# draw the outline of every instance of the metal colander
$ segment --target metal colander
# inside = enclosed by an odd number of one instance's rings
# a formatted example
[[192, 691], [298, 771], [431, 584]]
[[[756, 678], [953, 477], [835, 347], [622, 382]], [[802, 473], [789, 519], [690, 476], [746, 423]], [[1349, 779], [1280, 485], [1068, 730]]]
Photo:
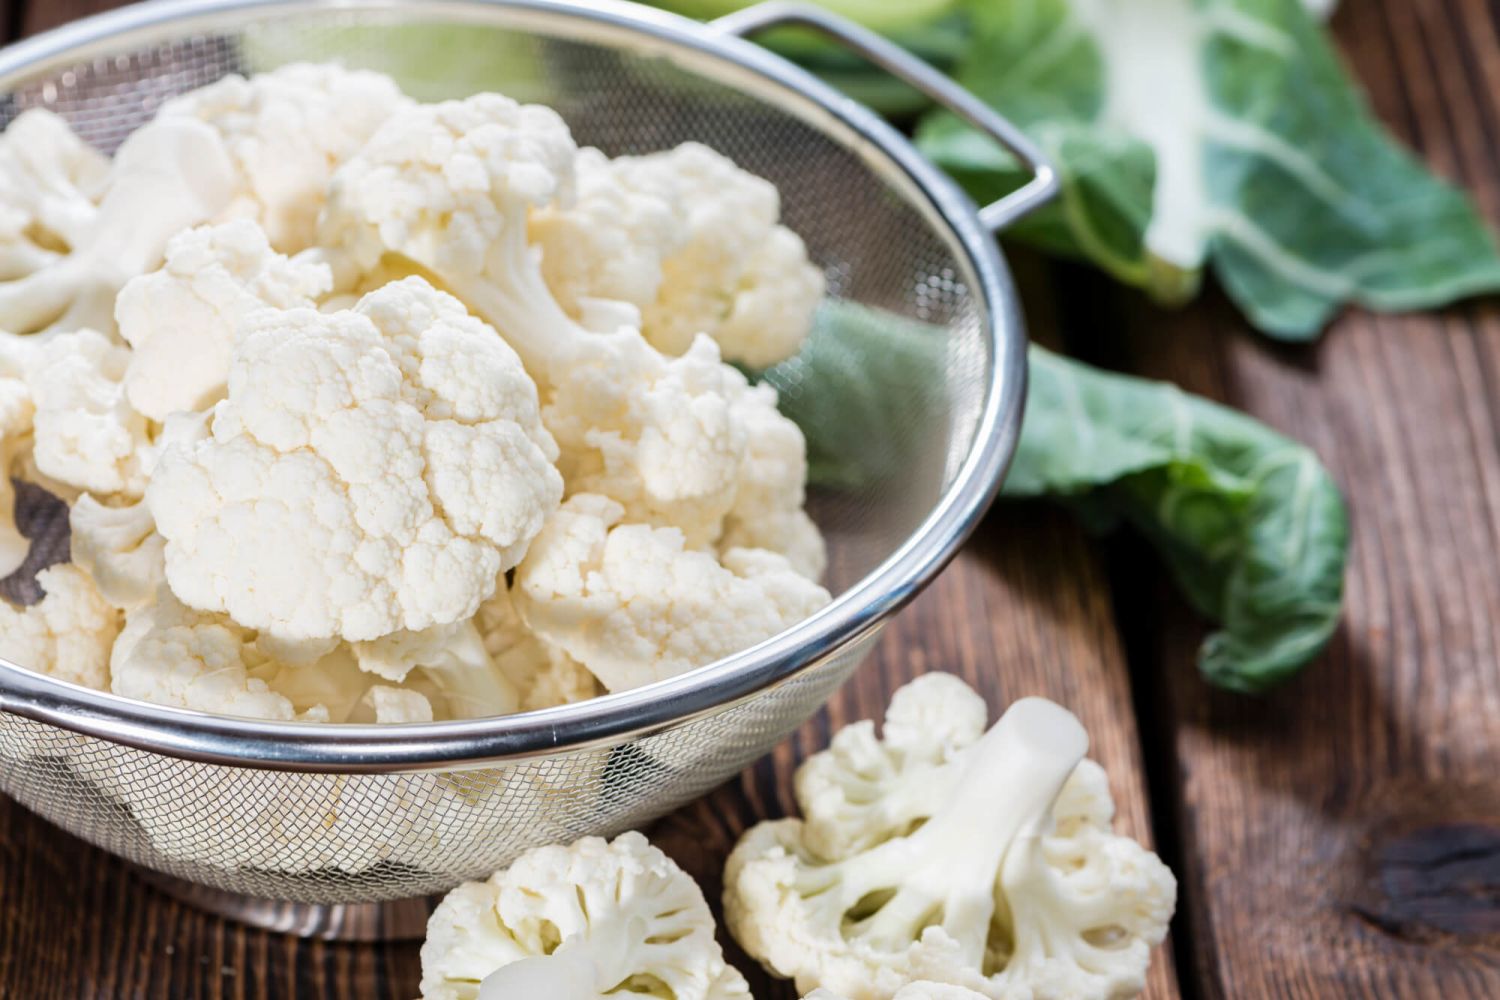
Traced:
[[[0, 788], [66, 830], [184, 887], [286, 903], [278, 907], [231, 906], [234, 912], [307, 932], [390, 934], [336, 917], [351, 906], [425, 895], [498, 869], [525, 847], [637, 827], [718, 785], [764, 753], [817, 710], [867, 653], [881, 624], [941, 568], [986, 507], [1015, 443], [1024, 383], [1023, 332], [1009, 279], [989, 233], [1050, 196], [1053, 178], [1021, 137], [939, 75], [877, 38], [818, 11], [777, 5], [755, 8], [707, 27], [632, 5], [526, 0], [506, 3], [343, 0], [325, 3], [191, 1], [138, 6], [67, 27], [0, 53], [0, 126], [30, 106], [49, 106], [98, 147], [109, 152], [165, 99], [233, 72], [252, 73], [290, 61], [330, 59], [393, 73], [412, 95], [431, 100], [491, 89], [554, 106], [580, 141], [612, 154], [646, 152], [697, 139], [779, 186], [785, 216], [828, 275], [830, 295], [922, 320], [942, 342], [941, 374], [902, 391], [920, 395], [917, 459], [893, 482], [811, 496], [811, 509], [829, 541], [834, 602], [816, 616], [755, 648], [672, 680], [578, 705], [488, 720], [393, 727], [280, 724], [224, 718], [131, 702], [0, 664]], [[832, 35], [960, 112], [1036, 170], [1036, 180], [982, 213], [878, 117], [738, 36], [792, 20]], [[806, 392], [794, 364], [783, 374], [783, 392]]]

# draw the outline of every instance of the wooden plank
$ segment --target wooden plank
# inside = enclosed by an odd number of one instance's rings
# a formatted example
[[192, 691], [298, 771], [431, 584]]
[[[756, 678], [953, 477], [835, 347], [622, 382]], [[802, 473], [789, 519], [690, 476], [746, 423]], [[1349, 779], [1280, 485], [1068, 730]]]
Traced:
[[[657, 825], [651, 835], [701, 881], [716, 906], [722, 863], [739, 832], [757, 820], [786, 814], [792, 807], [789, 777], [800, 757], [825, 745], [830, 730], [848, 721], [880, 715], [892, 690], [914, 675], [930, 669], [948, 669], [972, 681], [997, 708], [1022, 694], [1047, 694], [1077, 711], [1093, 734], [1093, 755], [1109, 768], [1123, 828], [1149, 842], [1149, 820], [1128, 679], [1100, 560], [1068, 517], [1037, 507], [1003, 507], [991, 515], [975, 543], [895, 622], [871, 659], [822, 714], [740, 779]], [[252, 930], [194, 911], [142, 884], [121, 862], [65, 835], [7, 800], [0, 799], [0, 996], [269, 998], [306, 995], [407, 1000], [415, 994], [419, 972], [415, 945], [345, 945], [303, 941]], [[110, 4], [73, 0], [31, 4], [24, 23], [32, 32]], [[1154, 964], [1147, 996], [1153, 1000], [1178, 997], [1171, 961], [1164, 955]], [[796, 996], [789, 988], [755, 976], [756, 996], [766, 1000]], [[1033, 327], [1045, 331], [1052, 326], [1046, 293], [1036, 300]], [[754, 972], [742, 953], [730, 952], [741, 968]], [[1027, 284], [1046, 292], [1039, 270]]]
[[[1127, 315], [1125, 339], [1103, 352], [1115, 363], [1241, 407], [1317, 448], [1347, 492], [1355, 523], [1346, 620], [1328, 655], [1283, 690], [1259, 701], [1213, 693], [1195, 676], [1192, 661], [1199, 629], [1165, 586], [1131, 605], [1125, 613], [1148, 624], [1129, 639], [1133, 659], [1155, 661], [1153, 691], [1182, 781], [1177, 803], [1188, 906], [1183, 921], [1199, 995], [1237, 998], [1500, 997], [1500, 685], [1500, 435], [1500, 305], [1492, 300], [1425, 317], [1346, 315], [1319, 346], [1292, 350], [1256, 337], [1219, 294], [1191, 311], [1168, 317], [1103, 290], [1105, 312]], [[1493, 20], [1479, 1], [1379, 0], [1339, 18], [1336, 30], [1381, 115], [1441, 172], [1473, 188], [1491, 220], [1500, 220], [1500, 167], [1494, 143], [1500, 58]]]

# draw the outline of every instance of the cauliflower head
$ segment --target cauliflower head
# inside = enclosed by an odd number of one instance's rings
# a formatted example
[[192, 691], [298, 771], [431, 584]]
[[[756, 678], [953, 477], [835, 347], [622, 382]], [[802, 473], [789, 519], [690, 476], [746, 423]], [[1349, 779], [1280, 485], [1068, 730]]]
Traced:
[[831, 598], [826, 590], [797, 573], [782, 556], [761, 550], [733, 549], [718, 558], [710, 552], [688, 549], [679, 530], [622, 522], [623, 507], [606, 497], [581, 493], [568, 499], [549, 521], [516, 571], [514, 597], [523, 618], [534, 632], [584, 665], [611, 691], [625, 690], [682, 673], [765, 640], [822, 607]]
[[164, 539], [167, 581], [181, 601], [200, 610], [226, 612], [236, 623], [287, 639], [373, 640], [400, 630], [417, 631], [470, 618], [493, 590], [497, 575], [517, 563], [561, 497], [562, 481], [553, 465], [557, 447], [540, 423], [535, 386], [505, 343], [453, 298], [414, 277], [385, 286], [364, 298], [354, 310], [324, 315], [312, 309], [262, 310], [247, 317], [233, 352], [226, 399], [214, 407], [209, 436], [164, 447], [147, 492], [147, 502]]
[[0, 657], [39, 673], [98, 690], [109, 690], [110, 652], [121, 626], [119, 612], [100, 594], [91, 577], [80, 568], [62, 563], [42, 570], [36, 578], [45, 595], [37, 604], [19, 608], [0, 601]]
[[653, 998], [660, 1000], [749, 1000], [748, 988], [741, 974], [726, 964], [714, 936], [714, 920], [696, 882], [642, 836], [631, 831], [608, 843], [592, 836], [570, 845], [532, 849], [486, 882], [469, 882], [452, 891], [433, 912], [421, 954], [423, 1000], [487, 1000], [492, 997]]
[[334, 170], [357, 151], [388, 117], [411, 104], [391, 78], [371, 71], [350, 70], [334, 64], [291, 64], [248, 78], [234, 74], [166, 102], [159, 113], [162, 119], [189, 118], [206, 123], [220, 135], [235, 167], [235, 194], [225, 214], [253, 219], [263, 227], [276, 249], [290, 254], [312, 246], [328, 182]]
[[913, 980], [952, 984], [996, 1000], [1108, 1000], [1140, 993], [1152, 947], [1163, 939], [1175, 903], [1175, 879], [1155, 855], [1109, 829], [1113, 810], [1102, 768], [1084, 759], [1088, 737], [1071, 713], [1042, 698], [1017, 701], [989, 731], [976, 738], [974, 704], [958, 695], [952, 683], [925, 681], [894, 699], [883, 746], [864, 726], [816, 760], [817, 776], [798, 779], [799, 802], [809, 819], [763, 823], [745, 834], [725, 868], [725, 907], [730, 930], [750, 954], [806, 991], [820, 986], [856, 1000], [886, 1000]]
[[[542, 253], [528, 241], [528, 220], [574, 201], [576, 148], [564, 123], [549, 109], [518, 104], [498, 95], [480, 95], [466, 100], [419, 106], [394, 115], [333, 178], [321, 238], [368, 273], [393, 254], [423, 268], [494, 326], [518, 353], [542, 388], [543, 420], [561, 447], [560, 465], [571, 493], [602, 492], [624, 505], [634, 521], [679, 527], [695, 547], [714, 543], [722, 533], [740, 485], [752, 474], [745, 419], [776, 420], [774, 393], [751, 393], [743, 375], [721, 362], [717, 345], [706, 336], [682, 347], [680, 359], [663, 355], [630, 326], [594, 332], [566, 312], [544, 280]], [[799, 525], [772, 529], [787, 546], [814, 547]], [[782, 436], [799, 432], [787, 421]]]
[[83, 241], [94, 220], [109, 170], [109, 161], [81, 140], [61, 117], [43, 108], [32, 108], [17, 116], [0, 137], [0, 282], [24, 277], [51, 263]]
[[198, 227], [176, 235], [167, 245], [165, 263], [160, 269], [132, 280], [121, 290], [114, 309], [120, 334], [132, 349], [124, 376], [126, 396], [136, 411], [160, 422], [173, 412], [204, 410], [224, 394], [236, 326], [247, 313], [266, 306], [284, 309], [312, 305], [333, 286], [327, 265], [303, 258], [290, 259], [272, 250], [264, 232], [251, 221], [241, 220], [210, 227]]
[[220, 136], [199, 120], [158, 119], [137, 130], [122, 144], [108, 170], [97, 209], [65, 245], [25, 273], [0, 282], [0, 314], [6, 331], [17, 334], [56, 333], [88, 328], [113, 334], [115, 298], [127, 281], [158, 266], [168, 241], [180, 231], [213, 219], [230, 202], [235, 173]]
[[811, 329], [813, 314], [824, 292], [823, 274], [809, 262], [803, 240], [779, 223], [780, 201], [775, 187], [702, 144], [687, 143], [666, 152], [610, 160], [588, 149], [577, 162], [577, 199], [573, 204], [544, 206], [532, 217], [531, 237], [541, 251], [546, 280], [566, 310], [582, 320], [599, 300], [614, 300], [634, 307], [642, 332], [654, 347], [673, 356], [686, 352], [700, 333], [715, 339], [724, 357], [754, 368], [766, 368], [795, 354]]

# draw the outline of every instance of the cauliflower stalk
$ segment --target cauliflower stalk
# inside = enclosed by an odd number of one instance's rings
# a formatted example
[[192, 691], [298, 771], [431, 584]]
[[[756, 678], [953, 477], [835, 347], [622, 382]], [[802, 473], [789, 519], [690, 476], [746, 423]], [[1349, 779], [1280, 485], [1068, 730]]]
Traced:
[[924, 980], [958, 986], [997, 1000], [1111, 1000], [1141, 991], [1152, 947], [1162, 940], [1175, 903], [1175, 879], [1155, 855], [1109, 829], [1114, 810], [1103, 770], [1084, 758], [1088, 737], [1072, 714], [1050, 702], [1032, 697], [1016, 702], [989, 731], [975, 740], [974, 713], [950, 682], [927, 679], [897, 695], [883, 744], [864, 727], [809, 763], [815, 778], [798, 777], [798, 799], [808, 819], [763, 823], [745, 834], [726, 866], [725, 904], [729, 927], [747, 951], [806, 991], [821, 986], [855, 1000], [887, 1000], [908, 982]]
[[72, 562], [91, 574], [102, 596], [117, 608], [128, 609], [150, 602], [164, 581], [163, 552], [164, 541], [156, 531], [149, 511], [142, 500], [121, 506], [106, 506], [89, 494], [83, 494], [69, 511]]
[[227, 613], [236, 623], [287, 639], [373, 640], [401, 630], [417, 631], [470, 618], [493, 591], [497, 575], [517, 563], [562, 495], [555, 445], [538, 418], [536, 388], [506, 344], [451, 297], [412, 277], [365, 296], [354, 310], [327, 314], [312, 309], [262, 310], [245, 317], [231, 362], [226, 398], [212, 410], [211, 435], [165, 447], [147, 490], [147, 502], [164, 539], [166, 575], [172, 590], [190, 607]]
[[735, 548], [721, 557], [687, 548], [683, 534], [677, 529], [622, 523], [623, 507], [606, 497], [582, 493], [567, 500], [546, 525], [516, 573], [514, 599], [523, 618], [537, 634], [583, 664], [612, 692], [641, 686], [711, 662], [773, 636], [829, 602], [829, 593], [794, 570], [787, 560], [773, 552]]
[[424, 1000], [502, 1000], [517, 997], [552, 997], [561, 1000], [603, 1000], [619, 996], [663, 1000], [749, 1000], [745, 979], [724, 961], [714, 935], [714, 921], [700, 889], [686, 873], [634, 831], [609, 842], [591, 836], [568, 846], [543, 847], [530, 851], [488, 881], [467, 883], [452, 891], [433, 912], [421, 953]]

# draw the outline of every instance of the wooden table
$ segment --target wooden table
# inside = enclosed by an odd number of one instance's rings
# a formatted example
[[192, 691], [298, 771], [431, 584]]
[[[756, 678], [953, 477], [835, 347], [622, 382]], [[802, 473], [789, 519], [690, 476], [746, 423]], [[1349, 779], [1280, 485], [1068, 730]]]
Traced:
[[[1029, 319], [1037, 335], [1101, 364], [1161, 377], [1244, 409], [1316, 447], [1349, 493], [1355, 526], [1346, 618], [1327, 655], [1285, 689], [1259, 701], [1213, 693], [1194, 674], [1193, 651], [1202, 631], [1138, 542], [1089, 540], [1067, 516], [1043, 507], [999, 506], [951, 569], [889, 629], [875, 656], [815, 723], [745, 775], [650, 831], [715, 895], [726, 848], [749, 823], [792, 809], [788, 774], [829, 725], [879, 714], [893, 686], [935, 667], [968, 677], [998, 706], [1024, 693], [1044, 693], [1074, 708], [1094, 734], [1094, 755], [1108, 767], [1127, 831], [1154, 843], [1182, 881], [1171, 951], [1154, 964], [1148, 997], [1500, 998], [1500, 299], [1415, 318], [1346, 314], [1319, 345], [1293, 350], [1257, 338], [1216, 291], [1185, 312], [1164, 315], [1091, 273], [1021, 259]], [[173, 997], [413, 997], [418, 977], [416, 947], [312, 943], [245, 929], [185, 908], [139, 883], [118, 861], [67, 836], [7, 801], [0, 801], [0, 996], [55, 998]], [[1384, 120], [1437, 170], [1473, 190], [1491, 222], [1500, 222], [1500, 9], [1478, 0], [1347, 0], [1333, 28]], [[107, 0], [0, 0], [0, 34], [7, 40], [113, 5]], [[758, 998], [795, 995], [755, 976]]]

